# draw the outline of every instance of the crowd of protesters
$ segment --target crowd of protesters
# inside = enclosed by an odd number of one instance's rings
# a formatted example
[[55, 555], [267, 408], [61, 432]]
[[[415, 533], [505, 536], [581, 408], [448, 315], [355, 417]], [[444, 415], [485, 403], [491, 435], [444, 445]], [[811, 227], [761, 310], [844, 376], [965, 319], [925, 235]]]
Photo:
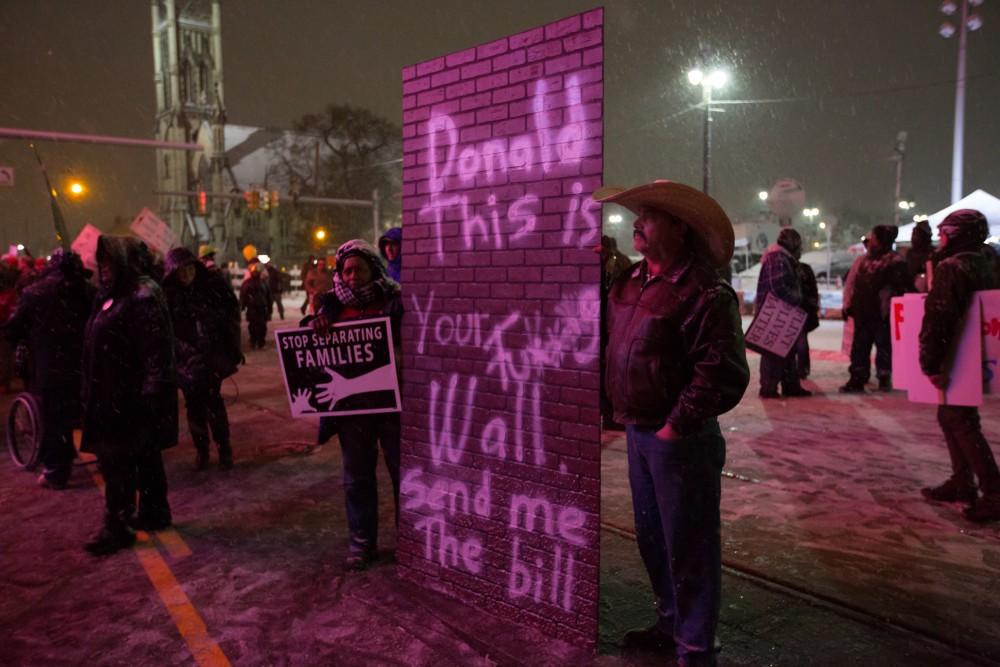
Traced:
[[[161, 451], [178, 443], [178, 389], [183, 392], [198, 470], [210, 466], [210, 441], [216, 443], [220, 468], [233, 467], [233, 451], [221, 384], [245, 361], [240, 346], [240, 311], [246, 312], [251, 349], [263, 347], [275, 304], [281, 318], [287, 274], [251, 258], [237, 298], [228, 276], [214, 264], [214, 248], [172, 249], [160, 266], [141, 241], [104, 235], [97, 243], [98, 290], [76, 255], [58, 250], [46, 264], [13, 257], [0, 266], [0, 315], [8, 347], [0, 371], [0, 390], [9, 386], [10, 344], [22, 343], [31, 351], [27, 387], [41, 399], [44, 428], [41, 485], [63, 489], [73, 466], [72, 414], [82, 422], [82, 451], [95, 453], [106, 484], [104, 523], [87, 550], [104, 555], [132, 545], [135, 529], [160, 530], [172, 523]], [[620, 204], [636, 213], [633, 242], [643, 259], [633, 266], [607, 236], [598, 248], [602, 265], [602, 411], [607, 423], [625, 428], [639, 549], [658, 600], [656, 624], [626, 637], [626, 643], [645, 648], [675, 647], [685, 664], [715, 664], [720, 568], [720, 474], [726, 446], [716, 418], [740, 402], [749, 380], [737, 299], [723, 273], [733, 253], [732, 225], [714, 199], [682, 184], [658, 181], [631, 189], [603, 188], [594, 200]], [[944, 218], [936, 251], [927, 225], [918, 225], [906, 257], [894, 250], [897, 228], [880, 224], [866, 238], [866, 253], [854, 263], [845, 282], [843, 312], [854, 324], [849, 377], [842, 393], [865, 393], [873, 345], [878, 390], [892, 390], [888, 302], [910, 291], [928, 291], [919, 341], [919, 367], [937, 388], [946, 389], [951, 381], [947, 358], [974, 292], [1000, 287], [1000, 260], [984, 242], [989, 229], [981, 212], [961, 209]], [[404, 308], [400, 288], [402, 230], [392, 229], [373, 245], [357, 238], [340, 246], [331, 261], [310, 258], [303, 268], [303, 324], [322, 335], [337, 323], [388, 316], [397, 347]], [[377, 461], [382, 450], [399, 519], [400, 414], [353, 414], [320, 420], [319, 443], [339, 436], [349, 540], [346, 567], [362, 570], [378, 557]], [[764, 254], [755, 300], [758, 310], [771, 296], [806, 311], [804, 330], [787, 355], [761, 354], [759, 397], [765, 399], [809, 397], [801, 381], [810, 374], [807, 333], [819, 325], [820, 295], [813, 271], [801, 261], [802, 237], [787, 227]], [[937, 412], [952, 464], [950, 478], [921, 492], [929, 501], [966, 503], [965, 516], [976, 522], [1000, 520], [1000, 470], [983, 435], [977, 408], [941, 405]], [[353, 412], [370, 408], [361, 395], [345, 399]], [[660, 373], [635, 372], [654, 366]]]

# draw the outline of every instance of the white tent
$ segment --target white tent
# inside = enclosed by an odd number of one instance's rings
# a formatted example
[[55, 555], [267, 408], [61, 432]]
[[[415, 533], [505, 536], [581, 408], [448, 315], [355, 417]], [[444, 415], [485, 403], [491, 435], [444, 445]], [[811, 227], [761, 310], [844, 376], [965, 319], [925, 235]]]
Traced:
[[[937, 239], [937, 227], [951, 212], [961, 209], [975, 209], [983, 213], [989, 222], [990, 230], [990, 237], [1000, 236], [1000, 199], [989, 194], [982, 190], [976, 190], [958, 202], [931, 215], [928, 219], [932, 229], [933, 239]], [[910, 223], [899, 228], [899, 233], [896, 240], [897, 243], [909, 243], [916, 223]]]

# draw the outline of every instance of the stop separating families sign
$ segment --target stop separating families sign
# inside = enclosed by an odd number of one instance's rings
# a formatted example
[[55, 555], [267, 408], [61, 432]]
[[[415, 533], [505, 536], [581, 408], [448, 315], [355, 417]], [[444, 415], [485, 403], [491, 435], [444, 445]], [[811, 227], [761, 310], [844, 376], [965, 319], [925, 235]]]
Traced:
[[389, 318], [359, 320], [332, 325], [328, 333], [323, 336], [310, 328], [276, 330], [274, 334], [284, 377], [292, 416], [339, 416], [401, 411], [400, 398], [391, 330]]

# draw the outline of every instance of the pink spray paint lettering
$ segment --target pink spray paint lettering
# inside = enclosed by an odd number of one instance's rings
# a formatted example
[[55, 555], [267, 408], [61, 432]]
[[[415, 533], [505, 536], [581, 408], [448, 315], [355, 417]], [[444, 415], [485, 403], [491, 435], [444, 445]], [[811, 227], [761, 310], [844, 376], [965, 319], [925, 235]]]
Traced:
[[[597, 9], [515, 36], [404, 69], [403, 81], [412, 102], [404, 105], [403, 174], [404, 283], [407, 307], [403, 323], [403, 425], [398, 556], [401, 575], [420, 581], [440, 579], [451, 594], [531, 612], [523, 616], [570, 640], [593, 644], [596, 640], [600, 485], [599, 357], [600, 353], [600, 260], [594, 249], [601, 235], [601, 208], [590, 195], [602, 182], [603, 10]], [[440, 73], [425, 82], [421, 70]]]

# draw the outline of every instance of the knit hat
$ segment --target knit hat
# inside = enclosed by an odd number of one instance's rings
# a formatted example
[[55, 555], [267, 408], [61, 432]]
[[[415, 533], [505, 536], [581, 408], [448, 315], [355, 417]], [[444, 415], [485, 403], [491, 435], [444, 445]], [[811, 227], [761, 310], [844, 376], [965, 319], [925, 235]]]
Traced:
[[373, 271], [373, 279], [385, 276], [386, 273], [384, 261], [377, 250], [368, 242], [362, 239], [354, 239], [346, 242], [337, 249], [335, 264], [337, 273], [341, 272], [347, 259], [356, 256], [360, 256], [367, 260]]

